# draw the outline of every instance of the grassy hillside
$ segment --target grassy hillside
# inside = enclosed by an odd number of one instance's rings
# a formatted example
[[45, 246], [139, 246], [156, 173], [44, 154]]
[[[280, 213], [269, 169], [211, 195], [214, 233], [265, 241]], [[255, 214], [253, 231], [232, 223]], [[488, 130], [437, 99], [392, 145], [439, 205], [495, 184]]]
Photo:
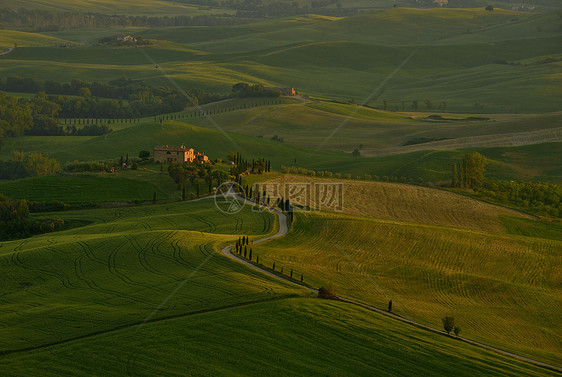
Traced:
[[441, 328], [440, 319], [447, 315], [454, 316], [465, 336], [527, 355], [556, 363], [560, 360], [562, 340], [557, 329], [562, 325], [559, 314], [562, 304], [560, 265], [562, 250], [560, 232], [557, 240], [502, 235], [475, 231], [425, 225], [410, 224], [389, 220], [377, 220], [340, 214], [299, 213], [293, 231], [285, 238], [254, 248], [254, 254], [259, 256], [260, 262], [270, 267], [274, 260], [278, 269], [303, 271], [306, 281], [315, 286], [333, 284], [339, 294], [366, 302], [385, 309], [389, 299], [393, 300], [396, 313]]
[[[30, 201], [36, 201], [49, 202], [57, 200], [67, 203], [88, 202], [131, 201], [135, 200], [148, 201], [152, 200], [153, 193], [157, 192], [157, 197], [161, 199], [168, 198], [170, 193], [174, 191], [176, 184], [166, 175], [157, 173], [149, 174], [140, 171], [136, 174], [142, 177], [131, 176], [134, 174], [123, 174], [111, 175], [107, 174], [91, 175], [56, 176], [36, 177], [12, 181], [0, 182], [0, 192], [8, 197], [16, 199], [26, 199]], [[153, 178], [154, 174], [160, 177], [154, 177], [166, 192], [163, 192], [146, 178]]]
[[10, 30], [0, 30], [0, 47], [9, 48], [13, 48], [16, 43], [18, 47], [31, 46], [51, 46], [56, 43], [65, 42], [65, 40], [56, 37], [52, 37], [36, 33], [32, 33]]
[[[543, 143], [551, 141], [562, 141], [560, 126], [562, 114], [558, 112], [546, 114], [518, 115], [512, 114], [493, 114], [474, 120], [474, 114], [443, 113], [440, 109], [431, 114], [406, 111], [381, 111], [360, 106], [320, 101], [315, 101], [305, 104], [289, 104], [281, 106], [268, 106], [216, 114], [211, 119], [225, 129], [250, 136], [262, 135], [267, 138], [277, 134], [283, 137], [286, 142], [298, 145], [349, 151], [362, 145], [362, 154], [368, 156], [381, 156], [412, 152], [417, 150], [446, 149], [456, 149], [470, 147], [488, 147]], [[202, 127], [213, 128], [215, 124], [207, 118], [188, 119], [188, 121]], [[405, 146], [403, 145], [421, 138], [440, 141]], [[440, 117], [436, 119], [427, 116]]]
[[[303, 163], [322, 161], [328, 163], [333, 160], [352, 159], [349, 155], [339, 152], [321, 150], [317, 151], [312, 151], [287, 144], [255, 137], [249, 137], [228, 132], [224, 133], [216, 129], [206, 129], [175, 121], [165, 121], [162, 126], [152, 121], [148, 121], [132, 127], [119, 130], [99, 137], [82, 139], [76, 138], [71, 142], [69, 137], [31, 137], [7, 139], [0, 153], [7, 159], [11, 150], [16, 149], [21, 149], [25, 151], [36, 151], [41, 150], [48, 153], [53, 157], [61, 161], [73, 161], [77, 159], [82, 161], [97, 160], [117, 159], [124, 153], [130, 152], [132, 157], [142, 150], [151, 150], [157, 145], [169, 145], [184, 144], [204, 153], [211, 158], [226, 158], [228, 153], [232, 151], [240, 151], [246, 158], [259, 157], [265, 157], [274, 160], [276, 166], [293, 162], [295, 158]], [[40, 143], [35, 145], [36, 140]], [[20, 142], [25, 139], [25, 143]]]
[[[212, 115], [216, 122], [212, 126], [203, 120], [191, 118], [187, 121], [198, 123], [207, 123], [203, 128], [176, 121], [165, 122], [162, 127], [151, 119], [100, 137], [36, 137], [6, 138], [0, 153], [0, 159], [7, 160], [13, 150], [48, 153], [61, 162], [117, 159], [127, 153], [134, 157], [140, 150], [151, 150], [157, 144], [185, 144], [205, 153], [212, 158], [225, 158], [229, 151], [240, 151], [249, 158], [264, 157], [271, 160], [273, 168], [279, 170], [282, 165], [303, 167], [310, 169], [362, 175], [404, 177], [415, 180], [420, 177], [425, 181], [449, 181], [452, 164], [459, 162], [467, 151], [477, 150], [488, 158], [487, 176], [500, 179], [517, 180], [523, 179], [562, 182], [562, 164], [558, 157], [562, 143], [548, 143], [515, 147], [477, 148], [437, 151], [420, 151], [381, 157], [353, 157], [348, 153], [314, 148], [321, 140], [316, 134], [330, 132], [329, 126], [318, 132], [326, 123], [331, 127], [337, 127], [337, 117], [333, 119], [325, 113], [308, 115], [304, 120], [294, 120], [291, 115], [295, 110], [286, 113], [290, 121], [284, 122], [282, 107], [295, 106], [296, 114], [306, 114], [299, 111], [303, 105], [278, 105], [228, 113], [229, 124], [223, 122], [225, 114]], [[432, 137], [442, 135], [437, 129], [455, 128], [460, 133], [470, 132], [463, 127], [473, 127], [474, 132], [486, 133], [486, 128], [496, 128], [497, 132], [508, 132], [508, 127], [524, 127], [524, 121], [502, 123], [498, 121], [488, 125], [436, 125], [435, 132], [425, 134]], [[369, 143], [367, 125], [359, 120], [353, 120], [342, 129], [343, 140], [349, 147], [352, 143]], [[382, 140], [404, 139], [395, 128], [401, 128], [401, 124], [374, 123], [373, 127]], [[415, 130], [434, 126], [412, 121], [401, 129], [415, 137]], [[552, 127], [558, 117], [552, 117], [552, 121], [536, 123], [536, 127]], [[286, 139], [284, 143], [269, 140], [274, 133]], [[325, 147], [336, 148], [340, 136], [334, 138]], [[248, 129], [248, 135], [239, 134], [244, 127], [236, 127], [235, 124], [244, 124]], [[298, 134], [302, 136], [300, 143]], [[253, 120], [250, 114], [256, 116]]]
[[1, 289], [2, 293], [0, 352], [49, 344], [158, 318], [171, 317], [244, 303], [302, 294], [303, 290], [272, 280], [217, 255], [217, 248], [224, 243], [231, 243], [241, 235], [255, 236], [275, 231], [276, 223], [273, 216], [267, 213], [254, 213], [248, 208], [236, 215], [225, 215], [214, 207], [211, 199], [202, 202], [130, 208], [105, 209], [45, 214], [47, 218], [58, 217], [92, 224], [80, 228], [19, 240], [0, 243]]
[[107, 376], [120, 376], [128, 373], [136, 375], [170, 375], [229, 376], [235, 375], [258, 376], [342, 376], [397, 375], [416, 376], [422, 373], [429, 376], [447, 375], [472, 376], [476, 374], [510, 376], [554, 375], [553, 373], [434, 334], [394, 321], [365, 310], [345, 304], [314, 299], [290, 299], [164, 321], [93, 337], [36, 351], [0, 357], [7, 376], [28, 376], [39, 372], [43, 375], [52, 376], [69, 373], [78, 376], [102, 373]]
[[[415, 223], [451, 226], [467, 229], [474, 229], [501, 232], [505, 231], [500, 216], [525, 217], [518, 212], [472, 199], [445, 191], [434, 189], [402, 184], [374, 182], [362, 182], [327, 178], [323, 179], [317, 179], [301, 176], [284, 175], [267, 182], [277, 183], [281, 193], [290, 192], [291, 184], [302, 183], [312, 184], [319, 183], [334, 183], [343, 185], [343, 212], [350, 214]], [[313, 195], [310, 201], [300, 198], [290, 198], [293, 205], [309, 206], [318, 210], [324, 210], [333, 211], [338, 209], [326, 202], [324, 197], [317, 197]], [[268, 195], [273, 197], [274, 193], [269, 189]]]

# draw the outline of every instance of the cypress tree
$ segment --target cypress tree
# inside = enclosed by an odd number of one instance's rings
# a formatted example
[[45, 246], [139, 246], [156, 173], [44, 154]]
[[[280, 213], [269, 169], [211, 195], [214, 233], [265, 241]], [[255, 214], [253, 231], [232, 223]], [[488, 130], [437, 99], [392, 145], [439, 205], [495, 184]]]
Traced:
[[244, 250], [244, 256], [246, 259], [247, 255], [247, 248], [245, 245]]
[[275, 272], [275, 270], [276, 264], [274, 260], [272, 268]]
[[452, 187], [457, 187], [458, 183], [458, 178], [457, 165], [455, 164], [453, 164], [452, 173]]
[[293, 277], [293, 269], [291, 269], [290, 276], [292, 279]]
[[256, 259], [256, 261], [259, 265], [259, 254]]
[[249, 257], [250, 262], [252, 259], [252, 249], [250, 248]]
[[392, 300], [390, 300], [388, 306], [388, 311], [391, 312], [392, 312]]
[[300, 281], [303, 282], [303, 274], [301, 274]]
[[280, 273], [283, 274], [283, 268], [282, 266]]
[[153, 204], [155, 204], [157, 200], [157, 195], [155, 190], [153, 193]]
[[460, 187], [464, 187], [465, 174], [464, 171], [464, 166], [462, 163], [459, 165], [458, 178], [459, 176], [458, 185]]
[[185, 186], [182, 186], [182, 201], [185, 201], [186, 199], [186, 191]]

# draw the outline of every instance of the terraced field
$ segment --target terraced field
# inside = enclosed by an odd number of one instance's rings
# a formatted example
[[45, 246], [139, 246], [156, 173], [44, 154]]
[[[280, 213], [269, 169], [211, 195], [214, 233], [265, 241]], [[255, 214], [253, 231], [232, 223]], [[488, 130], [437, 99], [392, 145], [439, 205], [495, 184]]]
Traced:
[[561, 358], [562, 338], [558, 330], [562, 325], [559, 314], [562, 307], [562, 274], [562, 231], [558, 228], [558, 240], [503, 235], [484, 232], [387, 220], [378, 220], [341, 214], [299, 213], [293, 230], [285, 238], [254, 248], [254, 254], [259, 256], [260, 262], [270, 267], [274, 260], [278, 269], [304, 271], [305, 280], [314, 286], [333, 284], [338, 293], [385, 309], [389, 299], [393, 300], [396, 313], [435, 327], [441, 327], [440, 318], [447, 315], [454, 316], [466, 337], [557, 364]]
[[83, 376], [102, 373], [106, 376], [138, 375], [261, 376], [392, 376], [447, 375], [472, 376], [480, 374], [490, 376], [548, 376], [554, 373], [467, 345], [450, 338], [424, 331], [350, 305], [315, 299], [286, 299], [277, 301], [157, 322], [79, 340], [34, 351], [0, 357], [6, 376], [26, 376], [38, 373], [45, 376], [68, 374]]
[[170, 317], [246, 303], [302, 294], [307, 292], [248, 271], [216, 253], [217, 247], [227, 242], [233, 242], [240, 235], [255, 236], [275, 231], [276, 223], [273, 216], [266, 213], [253, 213], [248, 209], [235, 216], [224, 215], [215, 208], [210, 200], [200, 202], [116, 209], [105, 209], [58, 213], [54, 215], [63, 219], [94, 223], [80, 228], [14, 241], [0, 243], [1, 289], [2, 305], [0, 309], [0, 353], [55, 343], [154, 319]]
[[[415, 223], [440, 225], [498, 232], [506, 232], [499, 216], [511, 216], [521, 218], [527, 217], [519, 212], [486, 203], [446, 191], [410, 185], [390, 183], [315, 178], [293, 175], [281, 175], [267, 182], [275, 185], [264, 185], [270, 196], [274, 197], [274, 191], [278, 186], [281, 193], [292, 193], [294, 184], [303, 183], [310, 185], [326, 183], [333, 183], [343, 186], [343, 212], [350, 214]], [[339, 211], [339, 209], [324, 200], [324, 195], [317, 198], [315, 194], [309, 197], [309, 202], [294, 194], [294, 199], [287, 195], [293, 205], [309, 206], [316, 209], [331, 211]]]

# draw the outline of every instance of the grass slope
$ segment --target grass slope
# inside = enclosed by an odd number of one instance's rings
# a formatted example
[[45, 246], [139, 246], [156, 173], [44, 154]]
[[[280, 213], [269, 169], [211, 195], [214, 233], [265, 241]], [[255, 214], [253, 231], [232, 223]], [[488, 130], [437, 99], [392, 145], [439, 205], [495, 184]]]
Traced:
[[[450, 226], [498, 232], [505, 232], [500, 216], [524, 217], [521, 213], [442, 190], [403, 184], [375, 182], [361, 182], [348, 180], [328, 179], [316, 179], [302, 176], [284, 175], [267, 182], [277, 184], [281, 193], [290, 193], [292, 185], [303, 183], [311, 185], [326, 183], [343, 185], [343, 204], [342, 209], [345, 213], [383, 219], [396, 220], [414, 223]], [[301, 205], [321, 210], [335, 211], [339, 209], [329, 206], [329, 202], [315, 195], [308, 199], [286, 195], [293, 205]], [[268, 195], [274, 198], [273, 185], [268, 190]]]
[[18, 47], [29, 46], [39, 46], [52, 45], [55, 43], [65, 42], [66, 40], [35, 33], [31, 33], [19, 31], [9, 30], [0, 30], [0, 47], [14, 47], [15, 43]]
[[559, 364], [562, 339], [558, 330], [562, 325], [559, 314], [562, 307], [561, 274], [562, 236], [555, 240], [496, 234], [485, 232], [373, 219], [340, 214], [299, 213], [293, 231], [285, 237], [254, 249], [261, 262], [270, 267], [274, 260], [278, 269], [293, 270], [304, 274], [306, 281], [314, 286], [333, 284], [339, 294], [366, 302], [385, 309], [389, 299], [393, 300], [396, 313], [436, 327], [441, 327], [440, 319], [445, 315], [454, 316], [464, 335], [501, 348]]
[[6, 376], [26, 376], [38, 373], [47, 376], [66, 374], [83, 376], [102, 373], [107, 376], [137, 375], [258, 376], [373, 376], [417, 376], [421, 374], [431, 376], [451, 375], [466, 376], [482, 375], [523, 376], [555, 375], [554, 373], [467, 345], [446, 337], [424, 331], [350, 305], [314, 299], [290, 299], [165, 321], [93, 337], [36, 351], [0, 357]]
[[25, 239], [0, 243], [1, 293], [0, 321], [4, 324], [0, 330], [0, 352], [40, 346], [158, 318], [169, 317], [279, 297], [303, 294], [303, 290], [250, 271], [217, 254], [217, 248], [225, 243], [232, 243], [241, 235], [257, 236], [275, 231], [276, 223], [274, 216], [267, 213], [254, 213], [248, 208], [236, 215], [226, 215], [216, 209], [211, 199], [199, 202], [140, 207], [61, 212], [55, 215], [67, 220], [92, 223], [84, 227]]
[[[97, 175], [85, 175], [33, 177], [20, 180], [0, 182], [0, 192], [8, 197], [16, 199], [26, 199], [30, 201], [39, 201], [43, 202], [62, 201], [66, 203], [89, 202], [132, 201], [136, 200], [147, 201], [152, 200], [153, 193], [156, 192], [158, 198], [163, 199], [169, 196], [151, 183], [136, 179], [137, 177], [126, 178], [121, 175], [115, 176], [104, 174]], [[168, 189], [174, 189], [174, 183], [168, 176], [162, 175], [162, 184], [166, 185]], [[145, 172], [139, 172], [139, 176]]]

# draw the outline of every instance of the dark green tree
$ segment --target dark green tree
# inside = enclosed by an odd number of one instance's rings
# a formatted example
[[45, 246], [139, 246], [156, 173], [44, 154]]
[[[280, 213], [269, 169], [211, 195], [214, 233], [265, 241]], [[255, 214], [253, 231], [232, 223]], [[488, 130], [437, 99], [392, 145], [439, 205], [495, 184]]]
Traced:
[[455, 321], [454, 317], [446, 317], [448, 316], [441, 318], [443, 326], [443, 327], [447, 334], [450, 334], [453, 330], [455, 326]]
[[457, 164], [453, 164], [452, 173], [452, 187], [457, 187], [458, 185], [458, 177]]

